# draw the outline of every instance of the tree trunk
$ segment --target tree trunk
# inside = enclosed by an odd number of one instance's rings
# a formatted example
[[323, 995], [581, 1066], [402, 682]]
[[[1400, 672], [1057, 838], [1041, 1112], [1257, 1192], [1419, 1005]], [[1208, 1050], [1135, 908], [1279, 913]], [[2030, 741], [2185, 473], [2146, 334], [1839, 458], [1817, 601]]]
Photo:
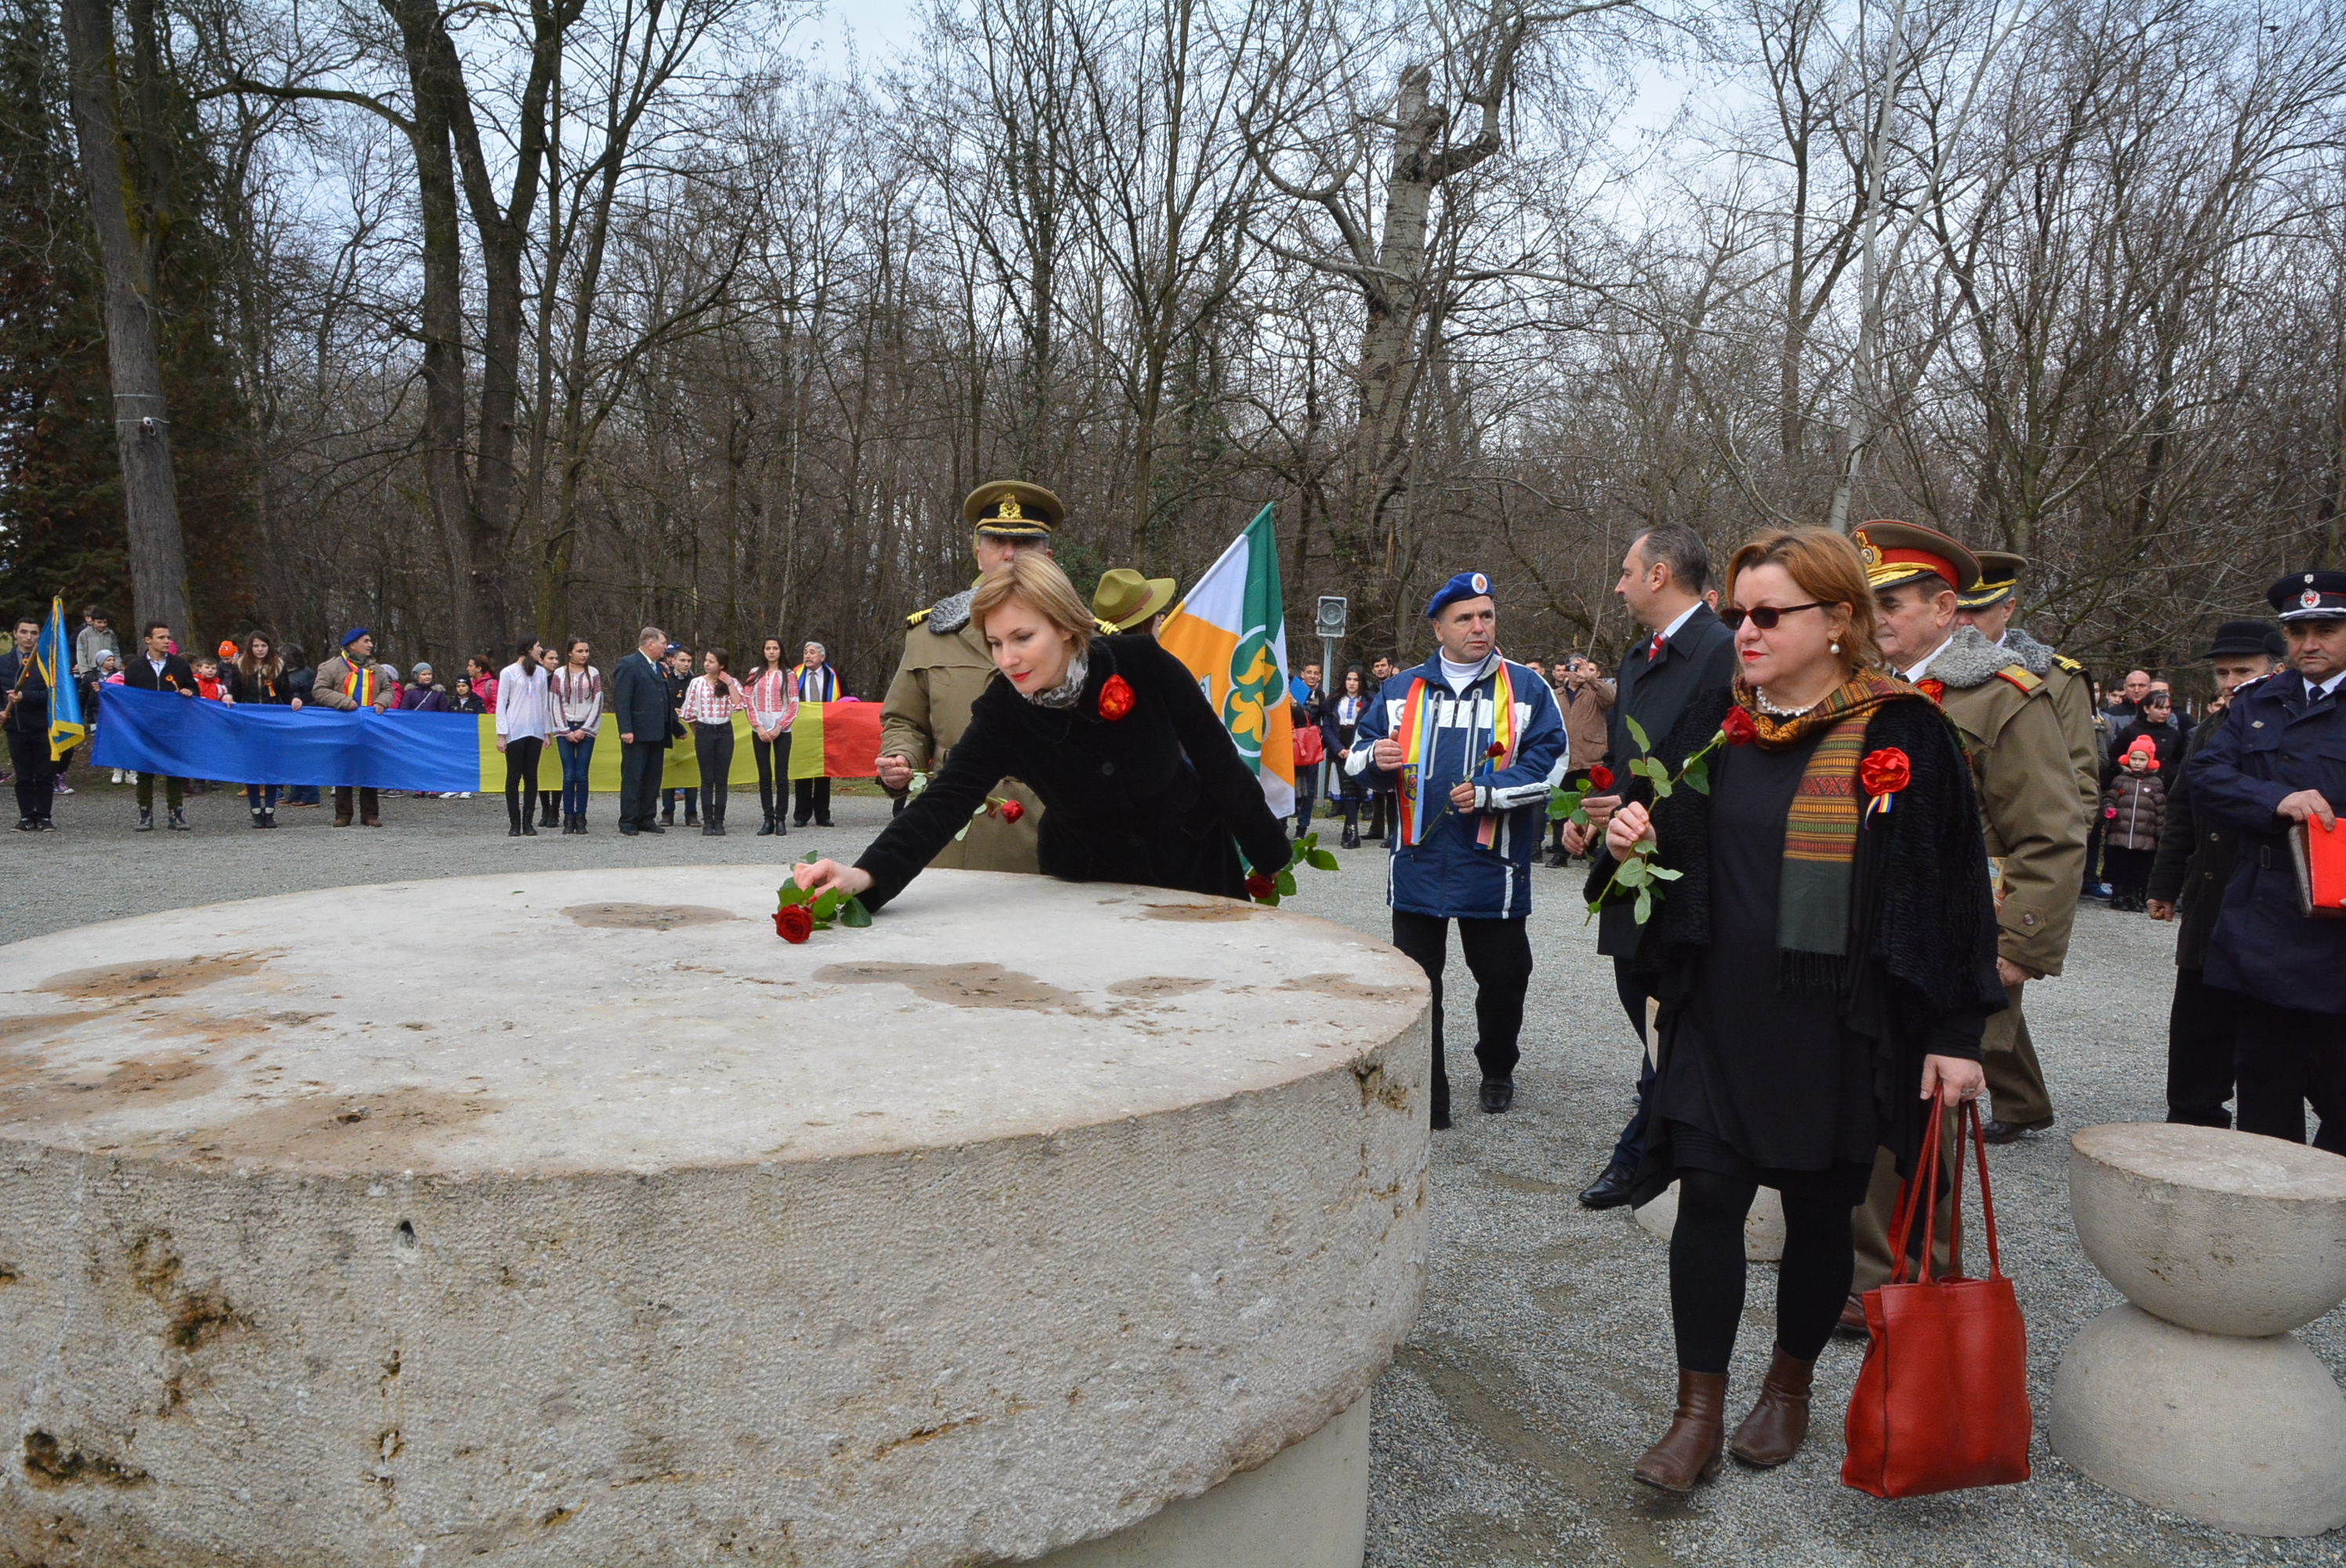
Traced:
[[71, 104], [80, 162], [105, 279], [104, 307], [134, 599], [133, 629], [148, 621], [167, 621], [187, 647], [199, 646], [189, 620], [187, 566], [177, 505], [168, 412], [161, 390], [150, 235], [143, 241], [133, 230], [124, 177], [125, 165], [138, 166], [122, 141], [115, 39], [109, 0], [62, 0], [69, 66]]

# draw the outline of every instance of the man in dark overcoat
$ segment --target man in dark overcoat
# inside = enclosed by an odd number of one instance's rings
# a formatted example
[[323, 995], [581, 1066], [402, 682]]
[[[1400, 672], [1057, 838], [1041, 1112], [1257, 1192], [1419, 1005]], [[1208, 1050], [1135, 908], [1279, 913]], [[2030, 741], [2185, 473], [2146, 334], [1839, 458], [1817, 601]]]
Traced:
[[2176, 983], [2170, 1009], [2167, 1087], [2168, 1122], [2229, 1128], [2234, 1088], [2233, 1044], [2237, 995], [2208, 985], [2204, 974], [2208, 945], [2237, 860], [2238, 830], [2198, 819], [2189, 791], [2189, 762], [2215, 738], [2233, 696], [2242, 686], [2270, 675], [2287, 657], [2280, 631], [2265, 621], [2231, 621], [2219, 626], [2208, 654], [2218, 692], [2203, 718], [2188, 741], [2183, 765], [2169, 782], [2158, 847], [2147, 888], [2146, 909], [2151, 920], [2178, 921]]
[[[1730, 686], [1734, 668], [1734, 637], [1704, 599], [1711, 571], [1707, 549], [1698, 534], [1684, 524], [1665, 524], [1639, 535], [1627, 548], [1617, 589], [1641, 629], [1622, 661], [1607, 723], [1609, 764], [1617, 779], [1627, 779], [1628, 762], [1645, 753], [1629, 727], [1632, 719], [1652, 743], [1668, 735], [1692, 697]], [[1636, 1106], [1602, 1175], [1578, 1196], [1583, 1207], [1606, 1209], [1626, 1203], [1643, 1147], [1655, 1070], [1649, 1051], [1642, 1056]], [[1633, 977], [1627, 965], [1637, 946], [1637, 928], [1629, 901], [1615, 900], [1600, 912], [1598, 951], [1614, 960], [1617, 993], [1643, 1046], [1647, 1039], [1647, 1000], [1643, 983]], [[1597, 838], [1619, 800], [1618, 793], [1585, 799], [1591, 822], [1589, 829], [1566, 829], [1566, 850], [1577, 855]]]
[[672, 739], [673, 713], [669, 704], [663, 659], [668, 642], [665, 631], [649, 626], [640, 631], [637, 651], [614, 665], [610, 685], [612, 714], [622, 742], [622, 784], [618, 830], [625, 835], [664, 832], [657, 819], [665, 753]]
[[2242, 997], [2235, 1013], [2238, 1129], [2302, 1143], [2306, 1135], [2305, 1103], [2310, 1099], [2321, 1121], [2314, 1146], [2346, 1156], [2346, 919], [2310, 916], [2301, 904], [2293, 835], [2333, 832], [2346, 791], [2346, 571], [2308, 571], [2283, 577], [2267, 596], [2281, 617], [2290, 667], [2238, 691], [2218, 733], [2188, 768], [2195, 815], [2240, 831], [2239, 853], [2208, 952], [2206, 982]]

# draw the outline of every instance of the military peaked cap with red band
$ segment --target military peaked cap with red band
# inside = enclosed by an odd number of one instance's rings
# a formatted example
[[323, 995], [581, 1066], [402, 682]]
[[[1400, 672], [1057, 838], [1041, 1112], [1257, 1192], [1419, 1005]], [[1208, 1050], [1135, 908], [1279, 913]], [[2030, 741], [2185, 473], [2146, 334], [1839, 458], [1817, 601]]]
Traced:
[[2267, 598], [2283, 622], [2346, 617], [2346, 571], [2317, 570], [2292, 574], [2279, 580], [2269, 589]]
[[1980, 562], [1969, 549], [1952, 537], [1926, 526], [1893, 520], [1866, 522], [1852, 533], [1851, 539], [1861, 554], [1872, 586], [1879, 592], [1934, 575], [1951, 589], [1959, 592], [1981, 579]]

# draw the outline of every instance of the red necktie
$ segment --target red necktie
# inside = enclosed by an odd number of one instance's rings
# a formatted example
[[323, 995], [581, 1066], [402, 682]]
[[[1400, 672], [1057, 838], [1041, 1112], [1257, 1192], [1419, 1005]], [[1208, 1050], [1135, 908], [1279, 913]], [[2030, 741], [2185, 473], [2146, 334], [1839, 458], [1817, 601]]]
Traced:
[[1657, 632], [1652, 638], [1648, 650], [1648, 664], [1657, 662], [1666, 644], [1667, 638], [1664, 633]]

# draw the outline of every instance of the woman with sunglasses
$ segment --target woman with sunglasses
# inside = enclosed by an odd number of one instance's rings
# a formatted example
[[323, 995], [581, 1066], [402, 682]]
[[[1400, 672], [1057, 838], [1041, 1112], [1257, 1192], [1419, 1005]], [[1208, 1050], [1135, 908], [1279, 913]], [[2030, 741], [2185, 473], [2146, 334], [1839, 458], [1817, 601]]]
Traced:
[[1772, 1364], [1730, 1451], [1754, 1467], [1784, 1463], [1805, 1436], [1812, 1364], [1837, 1325], [1852, 1278], [1851, 1208], [1865, 1200], [1878, 1145], [1910, 1169], [1935, 1104], [1950, 1107], [1979, 1092], [1982, 1027], [2004, 997], [1995, 969], [1995, 921], [1971, 773], [1953, 731], [1928, 697], [1881, 670], [1868, 574], [1851, 542], [1826, 529], [1764, 535], [1739, 549], [1728, 570], [1724, 619], [1735, 633], [1734, 690], [1698, 697], [1654, 754], [1672, 773], [1711, 742], [1708, 793], [1681, 786], [1658, 803], [1641, 776], [1608, 824], [1589, 886], [1594, 898], [1623, 859], [1641, 854], [1677, 872], [1639, 932], [1631, 967], [1661, 1002], [1652, 1129], [1633, 1186], [1638, 1203], [1680, 1183], [1669, 1274], [1679, 1373], [1676, 1420], [1633, 1471], [1641, 1482], [1684, 1492], [1715, 1474], [1723, 1461], [1728, 1367], [1745, 1299], [1743, 1224], [1759, 1186], [1779, 1190], [1786, 1219]]

